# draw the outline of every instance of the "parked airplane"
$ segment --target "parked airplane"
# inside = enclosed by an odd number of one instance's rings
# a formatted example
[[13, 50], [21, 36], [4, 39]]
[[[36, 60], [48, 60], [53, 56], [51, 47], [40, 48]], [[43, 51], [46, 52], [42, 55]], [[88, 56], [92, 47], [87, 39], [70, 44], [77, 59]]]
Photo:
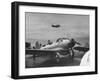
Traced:
[[[39, 54], [43, 54], [41, 55], [45, 54], [43, 55], [48, 54], [52, 56], [50, 57], [55, 56], [58, 63], [60, 60], [60, 58], [67, 57], [68, 55], [68, 54], [72, 56], [72, 59], [74, 57], [74, 53], [72, 48], [73, 48], [75, 44], [76, 44], [80, 45], [81, 44], [77, 42], [73, 39], [63, 38], [58, 38], [60, 39], [56, 39], [58, 40], [50, 45], [47, 45], [43, 47], [42, 47], [39, 49], [28, 49], [26, 50], [26, 54], [33, 54], [34, 61], [37, 55], [38, 57]], [[63, 54], [64, 52], [64, 56]], [[65, 55], [65, 53], [66, 53], [66, 54]]]

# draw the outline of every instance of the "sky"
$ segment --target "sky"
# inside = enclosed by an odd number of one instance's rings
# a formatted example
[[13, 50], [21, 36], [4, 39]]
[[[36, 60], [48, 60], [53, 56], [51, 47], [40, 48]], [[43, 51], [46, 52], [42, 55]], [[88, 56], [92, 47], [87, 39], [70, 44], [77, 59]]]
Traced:
[[[67, 14], [63, 14], [47, 13], [43, 13], [29, 12], [25, 12], [25, 24], [26, 28], [25, 26], [26, 30], [25, 28], [26, 34], [26, 41], [30, 39], [41, 39], [46, 40], [50, 39], [51, 40], [63, 37], [69, 38], [70, 36], [71, 38], [74, 37], [72, 38], [79, 37], [89, 37], [89, 15], [83, 15]], [[53, 24], [59, 24], [60, 26], [59, 28], [55, 28], [51, 26]]]

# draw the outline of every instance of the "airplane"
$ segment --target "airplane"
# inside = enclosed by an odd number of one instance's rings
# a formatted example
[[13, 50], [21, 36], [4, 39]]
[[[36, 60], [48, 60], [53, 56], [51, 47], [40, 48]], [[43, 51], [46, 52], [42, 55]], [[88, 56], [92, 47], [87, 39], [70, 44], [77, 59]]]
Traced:
[[73, 59], [74, 55], [74, 52], [72, 48], [76, 45], [74, 44], [76, 44], [80, 45], [81, 44], [77, 42], [73, 39], [64, 38], [60, 38], [55, 41], [57, 42], [53, 42], [51, 45], [47, 45], [43, 47], [42, 47], [39, 49], [28, 49], [26, 50], [26, 54], [30, 54], [34, 56], [33, 57], [34, 61], [36, 57], [40, 55], [38, 54], [43, 55], [49, 55], [47, 54], [51, 55], [51, 59], [53, 55], [53, 57], [55, 57], [57, 62], [59, 62], [61, 58], [63, 58], [69, 56], [70, 55]]
[[59, 25], [53, 24], [52, 27], [59, 28], [61, 26], [58, 24]]

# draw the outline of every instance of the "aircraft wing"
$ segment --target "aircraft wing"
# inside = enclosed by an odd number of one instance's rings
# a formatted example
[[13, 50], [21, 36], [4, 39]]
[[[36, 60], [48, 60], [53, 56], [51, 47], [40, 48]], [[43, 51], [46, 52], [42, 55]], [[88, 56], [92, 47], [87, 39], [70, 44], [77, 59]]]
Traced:
[[25, 50], [26, 54], [30, 54], [39, 53], [51, 53], [52, 54], [56, 52], [65, 52], [69, 50], [65, 50], [53, 49], [27, 49]]
[[74, 47], [75, 50], [86, 52], [90, 49], [89, 48], [83, 47]]

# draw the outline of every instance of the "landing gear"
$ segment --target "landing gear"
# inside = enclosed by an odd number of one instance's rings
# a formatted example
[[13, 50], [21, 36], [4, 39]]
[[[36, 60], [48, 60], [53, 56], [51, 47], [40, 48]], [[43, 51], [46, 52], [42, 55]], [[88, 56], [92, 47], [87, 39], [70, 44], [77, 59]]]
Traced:
[[57, 52], [56, 57], [56, 61], [57, 63], [61, 61], [60, 60], [59, 54], [60, 56], [59, 52]]
[[70, 50], [70, 54], [73, 61], [74, 58], [74, 51], [72, 47]]

